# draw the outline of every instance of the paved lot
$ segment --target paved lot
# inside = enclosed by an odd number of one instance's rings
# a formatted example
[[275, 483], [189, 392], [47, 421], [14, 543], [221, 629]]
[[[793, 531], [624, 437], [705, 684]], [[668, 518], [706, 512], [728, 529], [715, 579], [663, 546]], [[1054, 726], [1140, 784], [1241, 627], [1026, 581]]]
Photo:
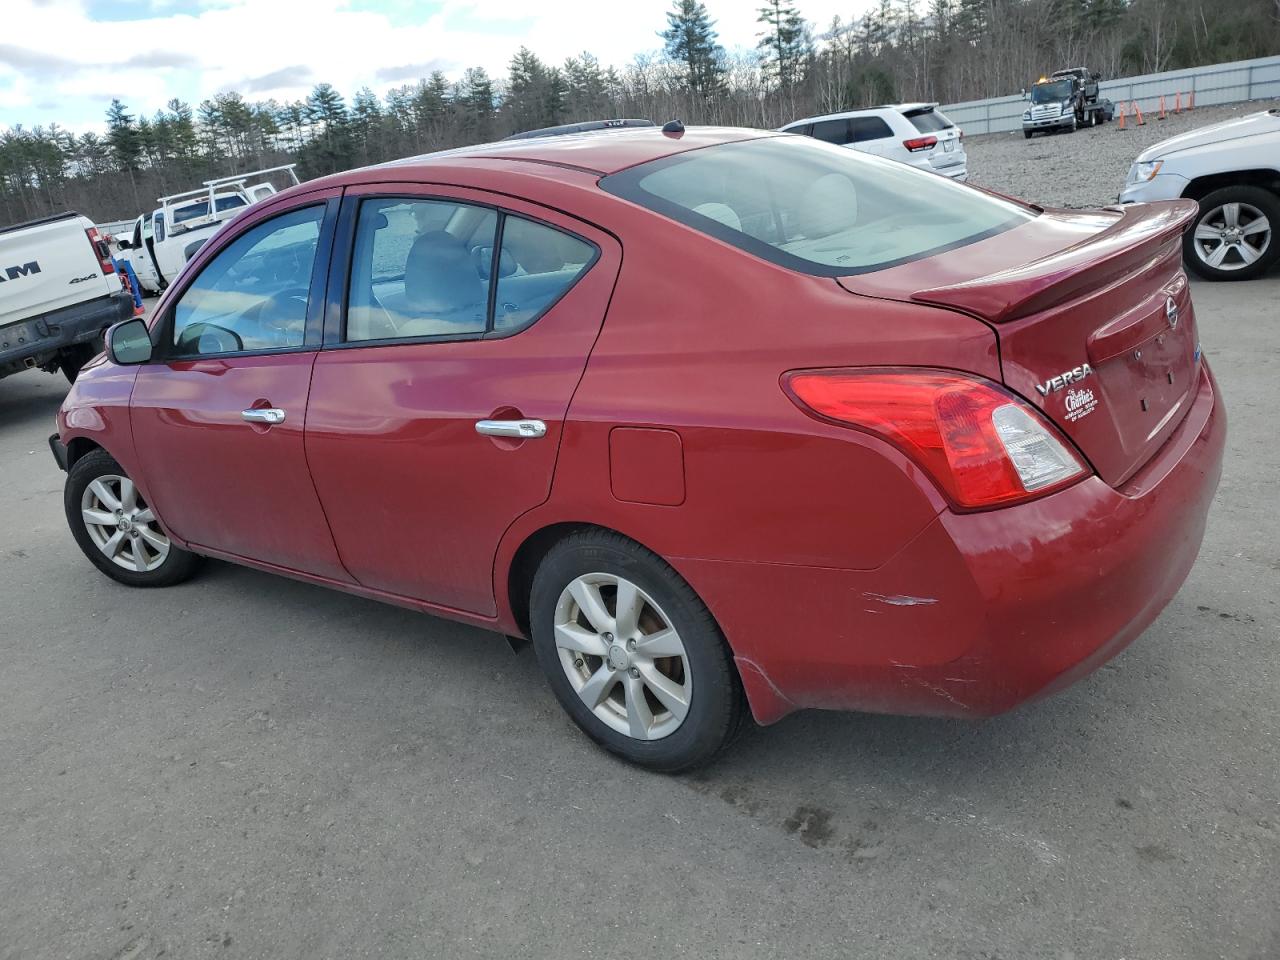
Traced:
[[623, 957], [1155, 958], [1280, 957], [1280, 769], [1280, 506], [1275, 387], [1280, 378], [1280, 277], [1247, 285], [1195, 286], [1204, 340], [1232, 413], [1228, 460], [1204, 551], [1185, 588], [1151, 630], [1117, 661], [1059, 697], [984, 724], [810, 713], [746, 735], [720, 764], [697, 776], [669, 779], [630, 769], [594, 750], [563, 718], [528, 652], [516, 658], [496, 636], [242, 569], [213, 563], [199, 580], [167, 591], [133, 592], [102, 577], [80, 556], [64, 526], [59, 475], [44, 444], [63, 391], [60, 380], [35, 372], [0, 381], [0, 864], [0, 958], [30, 958]]

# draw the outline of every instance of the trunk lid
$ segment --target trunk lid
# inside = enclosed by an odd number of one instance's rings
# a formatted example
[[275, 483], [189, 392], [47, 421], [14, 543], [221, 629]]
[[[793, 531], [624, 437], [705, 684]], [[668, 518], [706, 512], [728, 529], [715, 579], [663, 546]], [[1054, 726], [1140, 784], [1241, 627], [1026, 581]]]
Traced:
[[1086, 212], [1048, 211], [1024, 225], [973, 244], [892, 269], [839, 279], [844, 288], [863, 295], [918, 302], [961, 311], [989, 323], [998, 338], [1004, 383], [1037, 407], [1077, 445], [1103, 480], [1119, 487], [1145, 464], [1177, 427], [1191, 403], [1199, 375], [1200, 351], [1187, 280], [1181, 266], [1181, 235], [1197, 211], [1191, 200]]

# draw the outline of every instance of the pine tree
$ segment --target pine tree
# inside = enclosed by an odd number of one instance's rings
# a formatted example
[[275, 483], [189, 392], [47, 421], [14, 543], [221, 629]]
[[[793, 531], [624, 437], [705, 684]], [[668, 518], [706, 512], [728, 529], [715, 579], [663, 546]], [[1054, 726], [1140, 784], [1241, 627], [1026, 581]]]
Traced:
[[759, 8], [757, 20], [764, 28], [759, 36], [758, 48], [764, 52], [764, 67], [766, 75], [788, 95], [799, 81], [804, 62], [812, 51], [812, 46], [807, 25], [797, 9], [785, 0], [767, 0], [766, 5]]
[[118, 99], [113, 99], [107, 113], [108, 137], [112, 158], [117, 168], [123, 171], [132, 171], [139, 168], [143, 152], [142, 140], [133, 115], [129, 114], [124, 104]]
[[723, 47], [717, 43], [717, 34], [704, 4], [698, 0], [674, 0], [673, 8], [667, 13], [668, 27], [658, 35], [664, 40], [664, 52], [669, 59], [682, 65], [687, 89], [702, 100], [709, 100], [721, 92], [725, 75]]

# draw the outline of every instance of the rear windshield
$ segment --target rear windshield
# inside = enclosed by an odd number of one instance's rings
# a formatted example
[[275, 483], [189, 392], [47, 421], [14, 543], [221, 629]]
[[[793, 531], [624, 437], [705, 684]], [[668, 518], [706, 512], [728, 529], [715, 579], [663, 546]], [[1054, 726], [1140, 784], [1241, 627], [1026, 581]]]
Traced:
[[932, 108], [927, 108], [905, 112], [905, 115], [919, 133], [934, 133], [951, 128], [953, 124], [946, 116]]
[[1032, 210], [908, 165], [832, 146], [807, 137], [782, 136], [708, 147], [645, 163], [602, 179], [602, 188], [779, 265], [814, 275], [839, 276], [868, 272], [916, 260], [1002, 232], [1036, 216]]

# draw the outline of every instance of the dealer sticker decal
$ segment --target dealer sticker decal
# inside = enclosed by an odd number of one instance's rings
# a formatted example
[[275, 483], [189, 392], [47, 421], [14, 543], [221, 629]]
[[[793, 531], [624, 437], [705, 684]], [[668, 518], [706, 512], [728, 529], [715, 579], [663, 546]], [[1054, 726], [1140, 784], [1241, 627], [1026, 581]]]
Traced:
[[1088, 388], [1080, 389], [1074, 388], [1068, 391], [1065, 400], [1067, 421], [1075, 422], [1092, 413], [1098, 404], [1092, 389]]

